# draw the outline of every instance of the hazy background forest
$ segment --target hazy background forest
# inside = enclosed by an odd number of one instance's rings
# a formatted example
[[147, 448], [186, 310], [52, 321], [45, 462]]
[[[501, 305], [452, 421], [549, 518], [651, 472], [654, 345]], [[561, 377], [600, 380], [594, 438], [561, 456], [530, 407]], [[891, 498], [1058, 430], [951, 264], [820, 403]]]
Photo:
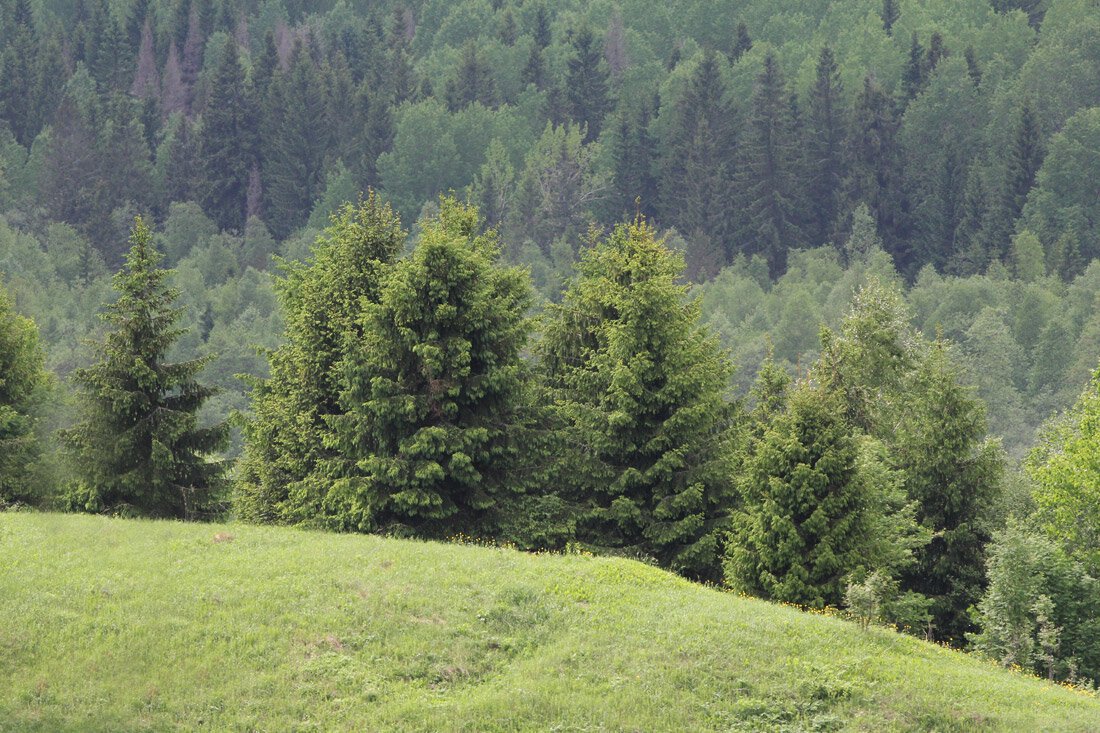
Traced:
[[134, 214], [147, 214], [183, 294], [190, 331], [177, 346], [178, 356], [213, 355], [206, 378], [224, 391], [204, 408], [213, 417], [246, 406], [239, 373], [262, 373], [266, 365], [253, 348], [274, 346], [281, 328], [269, 281], [273, 254], [300, 259], [338, 204], [373, 186], [411, 224], [448, 189], [478, 204], [487, 225], [499, 227], [510, 261], [529, 266], [542, 298], [554, 301], [589, 233], [641, 211], [682, 249], [710, 320], [733, 355], [738, 388], [748, 388], [770, 342], [778, 360], [792, 370], [814, 360], [820, 323], [836, 325], [862, 269], [849, 267], [849, 249], [877, 235], [888, 257], [874, 260], [877, 274], [903, 281], [917, 327], [952, 338], [1010, 454], [1021, 456], [1043, 419], [1072, 401], [1100, 357], [1097, 250], [1100, 113], [1100, 19], [1084, 0], [1040, 1], [675, 2], [336, 2], [9, 0], [0, 21], [0, 270], [20, 309], [39, 323], [51, 368], [63, 380], [85, 357], [79, 341], [97, 328], [96, 312], [125, 250]]

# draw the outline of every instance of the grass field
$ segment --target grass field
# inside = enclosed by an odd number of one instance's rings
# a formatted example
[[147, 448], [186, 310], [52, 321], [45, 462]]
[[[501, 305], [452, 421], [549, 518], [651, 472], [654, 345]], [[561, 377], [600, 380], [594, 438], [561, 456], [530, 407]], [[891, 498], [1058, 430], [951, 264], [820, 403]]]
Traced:
[[1008, 672], [964, 655], [897, 634], [702, 588], [637, 562], [576, 556], [534, 556], [503, 550], [240, 526], [113, 520], [95, 517], [0, 513], [0, 731], [254, 730], [259, 731], [750, 731], [913, 730], [1099, 731], [1100, 700]]

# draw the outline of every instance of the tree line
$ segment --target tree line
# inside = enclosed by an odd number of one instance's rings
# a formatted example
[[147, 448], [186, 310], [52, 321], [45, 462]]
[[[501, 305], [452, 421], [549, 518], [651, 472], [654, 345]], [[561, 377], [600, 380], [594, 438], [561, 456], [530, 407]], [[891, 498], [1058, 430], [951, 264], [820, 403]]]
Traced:
[[1097, 255], [1092, 202], [1080, 193], [1096, 166], [1078, 154], [1100, 135], [1088, 85], [1098, 72], [1087, 45], [1100, 20], [1084, 0], [1010, 2], [974, 0], [931, 11], [915, 3], [788, 3], [675, 3], [663, 9], [541, 2], [382, 3], [360, 10], [343, 3], [270, 0], [79, 0], [70, 7], [8, 0], [0, 40], [0, 136], [4, 171], [3, 208], [34, 227], [60, 221], [74, 227], [112, 268], [121, 263], [127, 225], [136, 213], [163, 223], [174, 203], [195, 202], [221, 231], [280, 240], [323, 222], [339, 203], [373, 186], [410, 222], [443, 191], [468, 188], [489, 223], [505, 235], [510, 260], [565, 274], [568, 245], [594, 223], [607, 227], [637, 211], [685, 238], [689, 275], [706, 280], [740, 254], [764, 256], [773, 277], [783, 274], [790, 251], [846, 241], [857, 205], [868, 204], [886, 250], [909, 280], [926, 264], [959, 276], [984, 272], [993, 262], [1020, 269], [1037, 266], [1070, 280]]
[[[1090, 383], [1077, 407], [1049, 426], [1027, 464], [1035, 488], [1012, 481], [1000, 443], [987, 437], [984, 405], [965, 384], [952, 343], [917, 331], [897, 286], [872, 277], [856, 291], [838, 329], [822, 328], [820, 356], [793, 377], [768, 355], [746, 400], [730, 391], [731, 364], [683, 281], [684, 261], [641, 215], [589, 240], [560, 301], [532, 318], [533, 287], [525, 270], [506, 263], [498, 232], [484, 229], [476, 207], [444, 197], [436, 213], [420, 221], [409, 253], [398, 215], [371, 194], [341, 208], [315, 242], [310, 260], [285, 264], [276, 286], [286, 325], [282, 344], [267, 352], [270, 376], [252, 379], [243, 455], [234, 468], [217, 454], [226, 445], [227, 424], [200, 421], [198, 411], [213, 391], [199, 380], [204, 360], [170, 361], [182, 310], [147, 225], [138, 218], [90, 366], [78, 369], [79, 419], [60, 434], [71, 474], [59, 496], [34, 496], [35, 416], [50, 384], [33, 324], [5, 306], [2, 334], [13, 377], [5, 381], [5, 442], [20, 454], [0, 475], [5, 501], [49, 501], [72, 510], [198, 519], [228, 513], [246, 521], [437, 539], [468, 535], [543, 551], [577, 548], [641, 558], [696, 579], [811, 608], [838, 607], [1067, 680], [1096, 679], [1098, 658], [1091, 642], [1098, 601], [1095, 540], [1079, 520], [1096, 512], [1089, 482], [1097, 382]], [[873, 248], [851, 255], [866, 261], [886, 254]]]

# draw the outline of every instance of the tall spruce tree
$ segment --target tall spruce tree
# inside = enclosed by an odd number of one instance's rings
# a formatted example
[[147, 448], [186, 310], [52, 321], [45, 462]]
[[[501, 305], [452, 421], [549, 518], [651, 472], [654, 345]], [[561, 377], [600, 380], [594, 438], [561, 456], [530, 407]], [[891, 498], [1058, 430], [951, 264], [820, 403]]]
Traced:
[[573, 38], [573, 56], [569, 59], [566, 81], [566, 93], [571, 119], [587, 126], [585, 142], [590, 142], [599, 137], [605, 116], [612, 107], [609, 88], [609, 70], [603, 56], [602, 49], [589, 28], [583, 27]]
[[753, 251], [763, 254], [767, 260], [771, 274], [776, 277], [786, 269], [786, 252], [803, 244], [805, 239], [800, 220], [803, 215], [802, 185], [797, 176], [798, 141], [795, 136], [791, 108], [788, 104], [784, 81], [775, 57], [769, 53], [764, 60], [764, 68], [757, 78], [744, 142], [740, 148], [740, 162], [737, 178], [744, 216], [743, 239]]
[[306, 44], [298, 41], [293, 51], [288, 71], [277, 75], [267, 102], [270, 120], [263, 172], [263, 186], [268, 207], [267, 223], [276, 236], [285, 237], [305, 222], [324, 186], [324, 163], [329, 144], [329, 129], [326, 123], [327, 109], [322, 78]]
[[470, 42], [463, 47], [454, 78], [448, 79], [445, 90], [445, 96], [449, 109], [454, 113], [474, 103], [479, 103], [486, 107], [493, 107], [496, 102], [496, 92], [492, 68], [474, 43]]
[[0, 507], [13, 502], [29, 502], [35, 500], [34, 469], [40, 450], [36, 427], [40, 409], [44, 404], [49, 377], [44, 368], [44, 352], [39, 343], [38, 331], [33, 321], [16, 313], [12, 299], [0, 284]]
[[242, 231], [245, 220], [245, 207], [250, 173], [254, 160], [253, 151], [255, 147], [253, 112], [250, 103], [253, 94], [248, 89], [235, 42], [231, 41], [226, 44], [221, 62], [211, 82], [210, 98], [204, 113], [199, 139], [204, 177], [203, 209], [224, 230]]
[[228, 433], [226, 423], [203, 427], [196, 413], [215, 391], [196, 381], [208, 359], [171, 363], [165, 359], [168, 351], [185, 330], [176, 327], [183, 310], [173, 305], [180, 293], [166, 284], [170, 272], [157, 266], [162, 256], [153, 246], [152, 233], [139, 217], [132, 230], [130, 250], [123, 268], [113, 279], [118, 298], [102, 315], [109, 328], [103, 340], [94, 345], [97, 362], [76, 372], [75, 378], [82, 391], [82, 421], [62, 434], [81, 480], [69, 498], [76, 508], [96, 512], [117, 512], [158, 517], [195, 518], [217, 509], [224, 488], [226, 464], [212, 456], [227, 445]]
[[1025, 104], [1022, 109], [1013, 147], [1009, 152], [1004, 178], [984, 227], [982, 236], [988, 261], [1006, 261], [1010, 248], [1012, 237], [1016, 229], [1016, 220], [1020, 216], [1043, 160], [1044, 153], [1038, 124], [1030, 105]]
[[713, 579], [719, 574], [720, 538], [733, 500], [732, 459], [740, 433], [736, 405], [727, 398], [730, 368], [715, 339], [700, 323], [698, 303], [685, 301], [686, 287], [677, 283], [684, 267], [681, 258], [666, 248], [646, 222], [621, 225], [584, 255], [561, 306], [552, 308], [539, 349], [546, 380], [563, 434], [559, 487], [579, 507], [578, 537], [588, 544], [651, 556], [663, 565], [691, 577]]
[[251, 414], [245, 425], [245, 447], [234, 498], [235, 510], [244, 520], [258, 522], [327, 524], [322, 504], [334, 477], [325, 473], [323, 462], [332, 458], [324, 445], [328, 417], [343, 412], [339, 402], [340, 380], [349, 340], [355, 338], [360, 330], [363, 303], [379, 300], [383, 271], [393, 262], [406, 237], [394, 212], [371, 192], [362, 202], [342, 208], [314, 244], [311, 263], [286, 263], [283, 275], [275, 282], [286, 325], [284, 343], [269, 353], [270, 378], [252, 381]]
[[525, 313], [532, 300], [526, 271], [499, 266], [500, 248], [494, 232], [480, 235], [477, 210], [445, 198], [438, 217], [421, 223], [421, 233], [410, 257], [395, 264], [383, 279], [377, 303], [367, 303], [361, 321], [361, 336], [351, 341], [342, 376], [341, 415], [330, 418], [335, 433], [329, 445], [355, 464], [349, 476], [336, 482], [327, 500], [342, 525], [359, 530], [407, 531], [429, 537], [491, 533], [511, 495], [523, 491], [517, 469], [521, 454], [531, 447], [523, 438], [529, 382], [522, 355], [530, 331]]
[[633, 212], [639, 211], [648, 215], [654, 210], [657, 198], [656, 185], [654, 174], [654, 157], [655, 145], [649, 134], [650, 112], [648, 105], [644, 101], [633, 109], [621, 109], [612, 154], [614, 163], [613, 178], [616, 200], [612, 205], [616, 214], [629, 216]]
[[1000, 444], [986, 439], [985, 409], [981, 401], [962, 385], [960, 370], [951, 363], [945, 342], [936, 342], [904, 385], [907, 402], [900, 414], [892, 444], [895, 464], [904, 474], [907, 493], [917, 504], [917, 520], [934, 534], [930, 543], [916, 552], [916, 563], [903, 575], [903, 587], [931, 598], [932, 634], [939, 640], [961, 645], [973, 626], [969, 610], [981, 598], [985, 582], [985, 548], [993, 530], [991, 515], [1000, 490], [1004, 467]]
[[735, 141], [731, 110], [725, 97], [726, 91], [722, 78], [718, 55], [713, 52], [703, 52], [684, 92], [669, 112], [662, 110], [662, 115], [671, 114], [673, 121], [663, 145], [658, 186], [660, 211], [665, 221], [675, 226], [696, 243], [694, 248], [707, 247], [707, 252], [689, 251], [689, 266], [695, 274], [710, 268], [715, 271], [729, 260], [731, 254], [727, 246], [731, 232], [733, 218], [729, 204], [733, 194], [733, 160]]
[[809, 208], [809, 239], [812, 246], [821, 246], [835, 236], [838, 217], [843, 208], [844, 184], [847, 174], [848, 111], [845, 107], [845, 97], [838, 66], [831, 48], [826, 46], [821, 49], [817, 65], [816, 79], [810, 95], [805, 138], [805, 166], [808, 174], [807, 191], [807, 204]]

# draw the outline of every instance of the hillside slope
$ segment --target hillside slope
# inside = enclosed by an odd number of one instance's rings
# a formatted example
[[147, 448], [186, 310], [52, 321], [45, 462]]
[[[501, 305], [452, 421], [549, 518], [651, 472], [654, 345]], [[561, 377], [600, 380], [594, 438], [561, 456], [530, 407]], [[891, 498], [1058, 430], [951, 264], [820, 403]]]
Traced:
[[534, 556], [502, 550], [238, 526], [129, 521], [58, 515], [0, 513], [0, 730], [403, 730], [557, 730], [561, 731], [674, 730], [1099, 730], [1100, 701], [913, 639], [699, 587], [642, 564], [616, 559]]

